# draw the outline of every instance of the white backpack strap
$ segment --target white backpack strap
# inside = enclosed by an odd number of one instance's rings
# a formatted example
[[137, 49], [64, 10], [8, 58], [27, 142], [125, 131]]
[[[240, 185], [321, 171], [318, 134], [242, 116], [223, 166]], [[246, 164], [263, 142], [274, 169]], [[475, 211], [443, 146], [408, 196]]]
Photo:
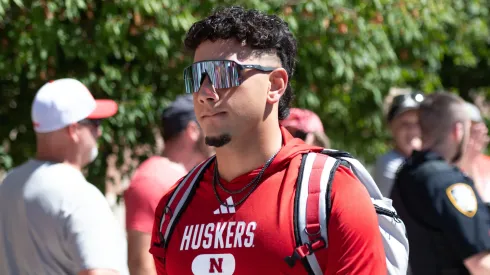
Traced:
[[374, 180], [370, 174], [362, 164], [358, 160], [353, 158], [350, 154], [341, 151], [330, 149], [326, 149], [321, 153], [338, 158], [347, 161], [351, 166], [351, 170], [366, 188], [371, 198], [378, 199], [382, 199], [383, 196]]
[[388, 274], [393, 275], [406, 274], [408, 267], [409, 245], [405, 226], [392, 205], [392, 200], [383, 196], [374, 180], [362, 164], [347, 153], [335, 150], [325, 149], [322, 153], [347, 161], [350, 165], [351, 170], [359, 180], [366, 188], [370, 196], [377, 214], [380, 232], [382, 237], [386, 258]]
[[331, 183], [333, 175], [339, 164], [339, 161], [326, 155], [315, 153], [307, 153], [303, 158], [301, 163], [297, 181], [293, 215], [296, 243], [296, 247], [292, 255], [284, 259], [292, 268], [295, 264], [300, 259], [309, 274], [319, 275], [324, 274], [314, 253], [315, 251], [328, 247], [327, 225], [331, 206], [330, 197]]
[[167, 247], [171, 234], [175, 225], [181, 214], [185, 209], [193, 196], [200, 180], [206, 169], [211, 164], [215, 157], [213, 156], [195, 167], [190, 171], [173, 192], [164, 209], [161, 219], [159, 229], [159, 233], [161, 245], [165, 248]]

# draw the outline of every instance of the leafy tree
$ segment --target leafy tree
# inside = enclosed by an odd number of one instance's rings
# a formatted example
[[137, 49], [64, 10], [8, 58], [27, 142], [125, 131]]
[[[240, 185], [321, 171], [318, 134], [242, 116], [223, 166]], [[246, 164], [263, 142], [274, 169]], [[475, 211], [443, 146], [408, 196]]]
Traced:
[[[107, 155], [117, 154], [120, 166], [128, 149], [144, 157], [155, 152], [155, 136], [160, 111], [178, 94], [183, 93], [182, 70], [193, 59], [183, 51], [182, 42], [186, 30], [197, 20], [205, 16], [217, 5], [239, 4], [278, 14], [289, 23], [299, 42], [298, 66], [293, 82], [296, 98], [295, 105], [312, 109], [320, 115], [335, 147], [348, 150], [369, 163], [389, 146], [382, 113], [382, 101], [391, 86], [409, 86], [428, 92], [445, 87], [461, 94], [467, 100], [473, 90], [487, 92], [490, 82], [488, 75], [490, 62], [489, 41], [489, 0], [483, 0], [398, 0], [348, 1], [344, 0], [276, 1], [229, 1], [203, 0], [199, 1], [141, 0], [104, 1], [100, 0], [63, 0], [16, 1], [1, 0], [0, 5], [0, 135], [3, 140], [0, 147], [0, 168], [7, 169], [24, 161], [35, 152], [30, 117], [30, 106], [36, 90], [49, 79], [72, 77], [79, 79], [87, 85], [97, 98], [110, 97], [120, 102], [119, 114], [105, 122], [100, 152], [102, 156], [91, 166], [89, 180], [103, 187]], [[151, 145], [149, 150], [131, 150], [143, 144]]]

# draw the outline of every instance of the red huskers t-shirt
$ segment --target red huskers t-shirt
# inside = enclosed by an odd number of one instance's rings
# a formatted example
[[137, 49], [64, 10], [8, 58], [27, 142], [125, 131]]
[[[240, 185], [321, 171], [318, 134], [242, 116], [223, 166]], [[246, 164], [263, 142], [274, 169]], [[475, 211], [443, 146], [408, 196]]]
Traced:
[[[294, 139], [282, 128], [285, 144], [272, 163], [266, 170], [258, 187], [242, 204], [236, 207], [221, 207], [213, 188], [213, 163], [206, 171], [192, 199], [180, 217], [170, 238], [164, 261], [156, 251], [154, 257], [158, 275], [188, 275], [221, 274], [225, 275], [276, 274], [307, 274], [300, 261], [292, 269], [283, 259], [291, 255], [295, 246], [293, 222], [293, 209], [296, 183], [301, 159], [300, 155], [312, 149], [298, 139]], [[332, 199], [332, 210], [328, 227], [328, 248], [315, 252], [324, 274], [370, 274], [381, 275], [386, 274], [385, 256], [376, 214], [368, 193], [364, 186], [357, 180], [348, 168], [340, 166], [334, 176], [331, 193]], [[237, 190], [251, 182], [261, 169], [259, 168], [228, 182], [221, 181], [228, 189]], [[152, 245], [158, 242], [159, 227], [163, 209], [172, 192], [160, 200], [157, 210], [152, 237]], [[231, 195], [216, 187], [217, 192], [221, 199], [229, 204], [236, 203], [246, 194], [248, 190]]]

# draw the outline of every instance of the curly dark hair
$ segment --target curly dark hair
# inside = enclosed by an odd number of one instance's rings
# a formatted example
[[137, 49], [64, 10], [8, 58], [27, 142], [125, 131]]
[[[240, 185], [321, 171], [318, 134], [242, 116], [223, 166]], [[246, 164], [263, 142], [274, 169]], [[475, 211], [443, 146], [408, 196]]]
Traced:
[[[295, 70], [297, 47], [296, 40], [289, 29], [288, 24], [277, 16], [266, 14], [254, 9], [246, 10], [243, 7], [233, 6], [232, 7], [220, 8], [216, 9], [213, 14], [204, 19], [193, 24], [185, 38], [184, 44], [187, 50], [194, 52], [200, 44], [206, 41], [212, 41], [234, 39], [240, 42], [245, 41], [248, 46], [260, 53], [268, 53], [275, 52], [280, 59], [283, 67], [291, 80]], [[285, 119], [289, 114], [289, 108], [294, 96], [289, 82], [285, 91], [279, 102], [279, 120]]]

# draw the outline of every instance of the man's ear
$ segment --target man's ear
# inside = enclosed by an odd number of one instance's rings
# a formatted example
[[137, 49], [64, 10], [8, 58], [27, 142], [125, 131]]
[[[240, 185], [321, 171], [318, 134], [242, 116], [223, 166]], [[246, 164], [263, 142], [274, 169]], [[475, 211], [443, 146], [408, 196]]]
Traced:
[[267, 103], [272, 104], [279, 102], [279, 101], [281, 97], [284, 93], [287, 87], [288, 83], [288, 75], [285, 69], [281, 68], [278, 68], [269, 74], [270, 87], [267, 98]]
[[[455, 141], [460, 142], [462, 139], [464, 135], [465, 130], [465, 126], [464, 123], [461, 122], [457, 122], [453, 125], [452, 130], [452, 135]], [[469, 138], [468, 136], [467, 138]]]
[[187, 126], [186, 129], [186, 134], [191, 140], [195, 142], [199, 140], [200, 134], [200, 128], [196, 121], [190, 121]]
[[78, 135], [78, 125], [76, 124], [71, 124], [64, 129], [67, 133], [70, 138], [76, 143], [78, 143], [80, 139]]

